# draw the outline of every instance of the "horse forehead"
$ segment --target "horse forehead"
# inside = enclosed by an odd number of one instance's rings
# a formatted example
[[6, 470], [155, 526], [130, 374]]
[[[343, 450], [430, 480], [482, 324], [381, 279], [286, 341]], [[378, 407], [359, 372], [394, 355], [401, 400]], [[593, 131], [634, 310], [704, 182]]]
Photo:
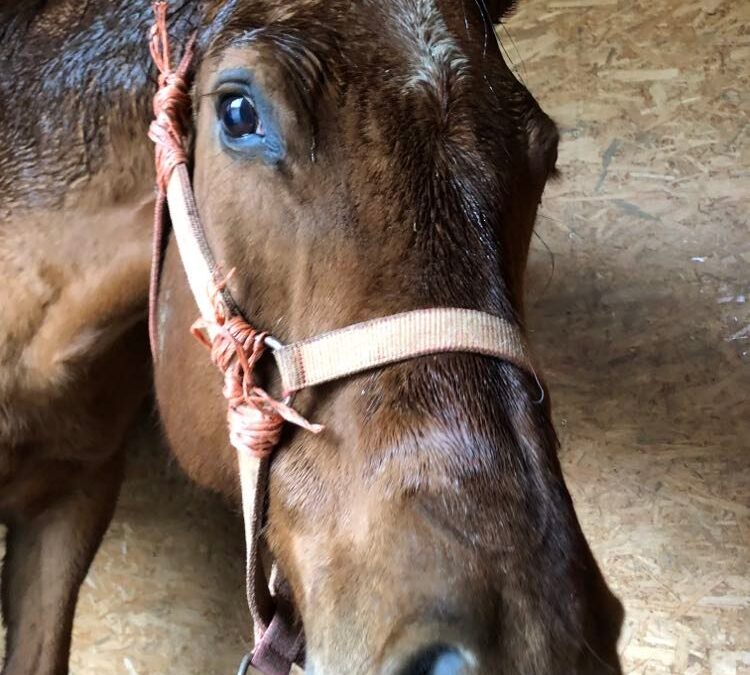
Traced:
[[[316, 51], [323, 45], [325, 53], [320, 55], [336, 61], [340, 58], [346, 63], [372, 63], [372, 55], [379, 52], [391, 66], [396, 66], [399, 83], [404, 83], [406, 89], [431, 89], [445, 100], [469, 72], [469, 58], [460, 44], [459, 35], [448, 26], [459, 21], [469, 31], [469, 8], [465, 6], [462, 13], [445, 0], [392, 0], [388, 2], [374, 2], [366, 0], [266, 0], [262, 7], [230, 3], [217, 16], [226, 11], [226, 17], [217, 21], [228, 29], [228, 33], [243, 33], [242, 26], [247, 23], [245, 37], [251, 33], [250, 27], [268, 29], [281, 36], [290, 30], [299, 43]], [[219, 43], [233, 42], [232, 37], [227, 40], [220, 39]], [[449, 12], [453, 15], [451, 20], [445, 15]], [[225, 30], [219, 27], [218, 34]]]
[[395, 26], [395, 35], [404, 46], [407, 59], [407, 68], [410, 74], [408, 86], [426, 85], [442, 91], [452, 82], [463, 78], [468, 72], [468, 58], [449, 29], [442, 13], [435, 0], [405, 0], [392, 4], [392, 13]]
[[437, 0], [396, 0], [376, 7], [370, 5], [370, 15], [362, 18], [382, 36], [383, 41], [392, 49], [400, 54], [407, 88], [422, 86], [430, 87], [440, 93], [445, 93], [468, 73], [469, 61], [454, 33], [449, 29], [447, 20]]
[[[363, 35], [370, 33], [379, 41], [387, 43], [406, 57], [406, 65], [411, 75], [411, 83], [433, 84], [448, 71], [453, 75], [461, 76], [467, 68], [468, 59], [450, 30], [438, 0], [395, 0], [385, 3], [373, 3], [367, 0], [340, 2], [329, 0], [297, 0], [293, 3], [284, 2], [272, 4], [267, 15], [270, 25], [294, 24], [297, 18], [315, 19], [314, 23], [319, 25], [338, 26], [344, 40], [349, 32]], [[355, 25], [361, 31], [354, 31]]]

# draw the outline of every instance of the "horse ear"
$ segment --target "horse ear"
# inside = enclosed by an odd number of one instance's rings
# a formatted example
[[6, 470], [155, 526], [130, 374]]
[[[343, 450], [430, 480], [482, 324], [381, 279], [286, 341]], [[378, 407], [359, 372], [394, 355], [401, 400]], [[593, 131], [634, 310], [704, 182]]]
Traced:
[[527, 120], [526, 128], [528, 136], [528, 151], [530, 166], [535, 176], [540, 177], [543, 184], [547, 179], [558, 175], [556, 166], [558, 155], [559, 134], [557, 126], [541, 109], [534, 101]]
[[484, 0], [489, 15], [493, 24], [499, 23], [502, 19], [511, 13], [516, 7], [518, 0]]

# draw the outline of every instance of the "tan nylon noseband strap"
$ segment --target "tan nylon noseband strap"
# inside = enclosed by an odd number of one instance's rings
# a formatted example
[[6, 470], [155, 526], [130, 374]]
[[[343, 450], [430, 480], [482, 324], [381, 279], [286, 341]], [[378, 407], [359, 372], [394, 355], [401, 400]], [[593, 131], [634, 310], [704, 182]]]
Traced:
[[280, 374], [285, 393], [293, 393], [306, 388], [397, 362], [430, 354], [450, 352], [466, 352], [482, 354], [508, 360], [526, 370], [532, 370], [524, 340], [518, 328], [502, 318], [475, 310], [452, 308], [432, 308], [402, 313], [353, 325], [306, 340], [283, 346], [273, 352]]

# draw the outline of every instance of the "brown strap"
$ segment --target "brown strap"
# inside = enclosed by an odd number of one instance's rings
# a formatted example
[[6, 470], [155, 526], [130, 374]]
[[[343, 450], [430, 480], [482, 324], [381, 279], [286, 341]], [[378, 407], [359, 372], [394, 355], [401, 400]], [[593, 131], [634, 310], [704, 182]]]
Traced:
[[249, 663], [265, 675], [289, 675], [295, 663], [304, 665], [304, 633], [295, 613], [289, 589], [284, 586], [277, 586], [275, 598], [271, 596], [269, 581], [263, 566], [261, 549], [263, 519], [266, 509], [265, 500], [268, 493], [269, 459], [256, 460], [245, 453], [238, 453], [238, 458], [241, 482], [246, 544], [246, 588], [248, 604], [254, 622], [255, 644]]
[[275, 606], [270, 593], [268, 581], [262, 563], [260, 545], [267, 492], [269, 464], [269, 459], [259, 460], [238, 453], [238, 459], [241, 483], [246, 545], [246, 589], [248, 605], [253, 619], [256, 641], [261, 637], [272, 620]]
[[468, 352], [488, 355], [512, 362], [525, 370], [534, 371], [520, 329], [502, 318], [479, 311], [455, 308], [431, 308], [398, 314], [357, 324], [275, 349], [274, 356], [280, 372], [285, 393], [293, 393], [305, 388], [397, 362], [430, 354], [450, 352]]
[[158, 192], [155, 203], [154, 224], [152, 239], [152, 252], [150, 277], [148, 319], [149, 336], [152, 358], [156, 360], [159, 352], [158, 337], [158, 330], [157, 307], [164, 251], [166, 246], [166, 223], [168, 216], [166, 205], [166, 194]]
[[251, 660], [252, 665], [266, 675], [288, 675], [292, 670], [294, 665], [304, 663], [304, 633], [296, 623], [293, 605], [288, 598], [276, 596], [276, 608], [273, 618], [260, 640], [256, 641]]

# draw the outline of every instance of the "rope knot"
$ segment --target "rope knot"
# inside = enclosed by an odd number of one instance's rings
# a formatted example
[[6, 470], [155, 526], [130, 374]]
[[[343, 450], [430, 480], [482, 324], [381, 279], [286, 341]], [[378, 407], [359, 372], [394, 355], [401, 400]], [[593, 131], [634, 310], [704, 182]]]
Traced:
[[149, 136], [156, 145], [156, 160], [157, 186], [162, 194], [166, 194], [167, 185], [173, 169], [180, 163], [187, 163], [187, 152], [185, 139], [191, 101], [187, 81], [187, 75], [193, 55], [195, 39], [195, 34], [190, 38], [183, 55], [176, 69], [172, 69], [169, 39], [167, 29], [167, 2], [155, 2], [153, 8], [156, 18], [155, 24], [151, 27], [149, 44], [152, 57], [159, 73], [158, 82], [159, 88], [153, 99], [154, 118], [149, 129]]
[[227, 417], [231, 445], [239, 451], [245, 451], [260, 459], [269, 457], [279, 442], [284, 422], [289, 422], [314, 434], [321, 433], [323, 426], [311, 423], [293, 409], [287, 401], [276, 400], [255, 383], [253, 374], [255, 366], [265, 352], [267, 333], [257, 331], [238, 315], [226, 317], [219, 298], [228, 278], [219, 284], [214, 295], [215, 317], [211, 322], [201, 318], [193, 324], [191, 331], [198, 341], [210, 350], [212, 361], [224, 375], [223, 393], [228, 403]]

